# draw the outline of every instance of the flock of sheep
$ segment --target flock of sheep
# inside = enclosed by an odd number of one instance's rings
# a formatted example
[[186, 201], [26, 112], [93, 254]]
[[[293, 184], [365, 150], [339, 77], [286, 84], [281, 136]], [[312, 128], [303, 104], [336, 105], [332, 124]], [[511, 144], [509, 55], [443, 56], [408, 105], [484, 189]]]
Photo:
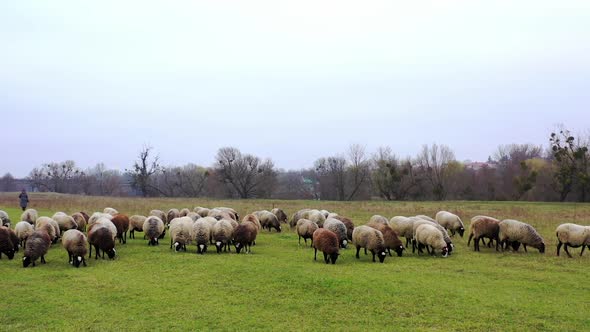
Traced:
[[[110, 207], [90, 215], [80, 211], [71, 215], [59, 211], [51, 217], [38, 215], [35, 209], [27, 209], [21, 216], [21, 221], [12, 229], [8, 214], [0, 209], [0, 219], [4, 227], [0, 227], [0, 259], [4, 253], [11, 260], [20, 248], [24, 248], [23, 267], [34, 265], [39, 258], [42, 264], [50, 247], [61, 238], [62, 246], [68, 253], [68, 262], [76, 267], [86, 266], [86, 254], [90, 259], [94, 246], [96, 259], [107, 256], [112, 260], [117, 255], [115, 243], [126, 244], [128, 233], [130, 238], [135, 238], [135, 231], [142, 231], [149, 247], [155, 245], [169, 233], [170, 249], [177, 251], [187, 251], [187, 245], [195, 244], [198, 255], [206, 253], [210, 245], [214, 245], [217, 253], [231, 251], [232, 244], [238, 254], [242, 251], [250, 253], [259, 232], [264, 229], [282, 231], [282, 224], [288, 223], [306, 245], [309, 238], [314, 249], [314, 261], [319, 250], [323, 254], [325, 263], [335, 264], [341, 249], [352, 243], [356, 249], [356, 259], [360, 258], [360, 250], [364, 249], [365, 255], [371, 252], [373, 263], [378, 259], [382, 263], [393, 250], [399, 257], [411, 244], [413, 254], [417, 249], [420, 254], [425, 248], [429, 254], [436, 255], [437, 250], [444, 258], [452, 254], [454, 247], [452, 239], [457, 233], [463, 238], [465, 227], [460, 217], [447, 211], [439, 211], [434, 218], [423, 215], [408, 217], [398, 216], [388, 219], [379, 215], [373, 216], [365, 225], [355, 226], [350, 219], [325, 210], [305, 209], [295, 212], [289, 221], [283, 210], [277, 209], [257, 211], [240, 218], [235, 209], [225, 207], [209, 208], [197, 207], [192, 210], [186, 209], [171, 209], [166, 213], [160, 210], [151, 210], [148, 216], [134, 215], [129, 217]], [[487, 216], [476, 216], [471, 219], [468, 244], [473, 240], [474, 251], [480, 251], [480, 242], [491, 248], [495, 243], [496, 251], [511, 248], [516, 252], [522, 244], [526, 253], [528, 245], [544, 253], [545, 241], [531, 225], [511, 219], [500, 220]], [[562, 246], [570, 258], [569, 247], [582, 247], [581, 256], [586, 246], [590, 247], [590, 227], [567, 223], [557, 227], [556, 234], [558, 240], [557, 251], [558, 257]], [[405, 247], [400, 237], [405, 238]]]

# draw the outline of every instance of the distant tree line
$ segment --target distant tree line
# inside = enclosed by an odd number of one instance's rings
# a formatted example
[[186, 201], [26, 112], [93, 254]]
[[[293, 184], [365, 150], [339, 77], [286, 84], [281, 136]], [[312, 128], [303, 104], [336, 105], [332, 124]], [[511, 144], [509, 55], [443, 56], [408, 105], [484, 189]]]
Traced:
[[[152, 147], [143, 147], [132, 166], [124, 171], [108, 170], [103, 163], [82, 171], [72, 160], [47, 163], [33, 169], [26, 180], [32, 190], [90, 195], [164, 197], [259, 198], [342, 200], [368, 200], [373, 199], [396, 200], [496, 200], [563, 201], [590, 201], [590, 135], [574, 137], [567, 129], [560, 129], [549, 134], [549, 143], [546, 147], [527, 144], [502, 145], [485, 163], [458, 162], [449, 146], [435, 144], [424, 145], [414, 158], [397, 156], [390, 147], [382, 147], [370, 155], [361, 145], [351, 145], [345, 152], [319, 158], [311, 168], [296, 170], [277, 169], [271, 160], [244, 153], [233, 147], [225, 147], [218, 150], [214, 165], [207, 167], [191, 164], [180, 166], [163, 166]], [[8, 173], [0, 179], [0, 191], [15, 191], [19, 180]]]

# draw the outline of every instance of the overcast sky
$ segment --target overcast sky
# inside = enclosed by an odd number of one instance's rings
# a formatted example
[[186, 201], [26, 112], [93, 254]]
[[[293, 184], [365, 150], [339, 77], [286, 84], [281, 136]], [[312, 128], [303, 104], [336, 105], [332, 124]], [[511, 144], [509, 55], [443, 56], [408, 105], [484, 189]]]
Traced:
[[577, 132], [590, 129], [590, 1], [340, 1], [213, 1], [0, 1], [0, 152], [0, 175], [8, 171], [19, 178], [44, 162], [74, 159], [82, 169], [103, 161], [109, 168], [128, 168], [144, 143], [153, 146], [165, 165], [192, 163], [211, 165], [218, 147], [235, 146], [242, 151], [273, 159], [278, 167], [292, 169], [311, 166], [317, 158], [343, 152], [352, 143], [364, 144], [369, 152], [387, 144], [400, 156], [415, 155], [423, 144], [439, 143], [451, 146], [459, 160], [486, 160], [500, 144], [517, 143], [546, 144], [549, 133], [559, 122]]

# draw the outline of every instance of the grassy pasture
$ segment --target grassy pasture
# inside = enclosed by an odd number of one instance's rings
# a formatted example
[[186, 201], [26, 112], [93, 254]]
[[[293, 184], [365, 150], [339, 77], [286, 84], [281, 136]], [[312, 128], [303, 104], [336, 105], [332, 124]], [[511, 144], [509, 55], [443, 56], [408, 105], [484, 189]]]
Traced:
[[[369, 255], [354, 259], [354, 249], [343, 250], [336, 265], [325, 265], [321, 259], [314, 263], [312, 249], [297, 245], [297, 236], [286, 227], [282, 233], [262, 231], [251, 255], [221, 254], [195, 255], [195, 246], [189, 246], [189, 253], [175, 253], [170, 250], [168, 234], [158, 247], [148, 247], [141, 234], [124, 245], [117, 245], [118, 256], [115, 261], [90, 259], [86, 268], [75, 269], [67, 264], [67, 254], [60, 244], [53, 245], [46, 257], [48, 264], [22, 269], [22, 250], [12, 261], [1, 259], [0, 330], [167, 330], [172, 329], [195, 330], [437, 330], [587, 330], [590, 326], [590, 286], [586, 280], [590, 271], [590, 252], [579, 258], [579, 249], [572, 249], [575, 258], [556, 257], [555, 227], [564, 221], [590, 225], [590, 205], [510, 202], [335, 202], [255, 200], [219, 201], [193, 199], [132, 199], [41, 194], [31, 194], [31, 206], [46, 216], [60, 210], [69, 213], [81, 210], [91, 212], [111, 206], [126, 214], [147, 214], [150, 210], [202, 206], [232, 206], [242, 215], [255, 210], [282, 207], [289, 215], [304, 207], [323, 208], [350, 217], [357, 225], [365, 223], [372, 214], [381, 214], [389, 218], [395, 215], [433, 214], [441, 208], [457, 213], [467, 222], [473, 215], [484, 214], [500, 218], [514, 218], [533, 224], [545, 239], [548, 251], [543, 255], [533, 248], [527, 253], [499, 253], [487, 248], [476, 254], [466, 246], [467, 238], [455, 238], [456, 250], [450, 258], [442, 259], [405, 253], [403, 258], [388, 257], [384, 264], [372, 263]], [[7, 211], [15, 225], [21, 215], [16, 194], [1, 194], [0, 209]]]

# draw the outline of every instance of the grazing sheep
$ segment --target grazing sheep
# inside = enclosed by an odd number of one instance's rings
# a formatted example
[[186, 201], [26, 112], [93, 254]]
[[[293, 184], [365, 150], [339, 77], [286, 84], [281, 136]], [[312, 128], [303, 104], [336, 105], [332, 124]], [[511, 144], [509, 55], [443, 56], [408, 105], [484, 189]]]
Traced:
[[119, 213], [116, 209], [108, 207], [103, 210], [103, 213], [108, 214], [112, 215], [110, 216], [115, 216], [116, 214], [120, 214]]
[[352, 233], [355, 227], [353, 222], [349, 219], [345, 217], [337, 215], [332, 218], [342, 221], [340, 222], [343, 222], [347, 229], [347, 237], [350, 242], [352, 239]]
[[309, 211], [312, 211], [309, 209], [302, 209], [293, 214], [293, 215], [290, 222], [289, 221], [290, 228], [292, 228], [296, 226], [297, 222], [301, 219], [306, 219], [303, 215]]
[[186, 216], [192, 219], [193, 221], [193, 222], [201, 218], [201, 217], [198, 213], [194, 212], [189, 212]]
[[356, 253], [356, 258], [360, 260], [359, 253], [361, 248], [365, 248], [365, 255], [367, 252], [367, 250], [371, 251], [373, 257], [373, 262], [375, 262], [375, 256], [378, 256], [380, 262], [383, 263], [385, 258], [387, 254], [386, 252], [384, 240], [383, 235], [380, 231], [375, 229], [368, 226], [363, 225], [355, 228], [352, 237], [357, 250]]
[[35, 230], [42, 229], [44, 229], [49, 236], [51, 240], [52, 243], [56, 243], [59, 235], [59, 227], [56, 222], [52, 219], [48, 217], [38, 217], [35, 227]]
[[70, 216], [64, 213], [57, 213], [51, 218], [56, 221], [59, 227], [60, 233], [60, 234], [68, 230], [72, 229], [76, 229], [79, 227], [78, 226], [74, 219]]
[[128, 216], [124, 214], [116, 214], [111, 220], [111, 221], [115, 226], [117, 230], [117, 234], [116, 235], [119, 240], [119, 244], [120, 243], [126, 244], [127, 235], [127, 231], [129, 230], [130, 225], [130, 221]]
[[406, 240], [406, 247], [408, 247], [410, 243], [413, 238], [413, 227], [414, 219], [406, 217], [400, 216], [396, 216], [390, 219], [390, 226], [398, 236], [403, 236]]
[[330, 213], [330, 212], [324, 209], [323, 209], [321, 211], [320, 209], [320, 213], [325, 217], [323, 218], [327, 219]]
[[389, 225], [389, 223], [388, 219], [380, 215], [374, 215], [368, 220], [370, 221], [366, 224], [370, 224], [374, 225], [378, 223], [386, 225]]
[[229, 246], [232, 238], [234, 229], [229, 221], [223, 219], [214, 224], [212, 231], [212, 237], [216, 247], [218, 255], [222, 250], [225, 252], [232, 249]]
[[186, 247], [190, 242], [192, 238], [192, 233], [194, 221], [189, 217], [185, 216], [176, 219], [171, 222], [169, 230], [170, 232], [170, 249], [174, 248], [176, 252], [182, 250], [187, 251]]
[[[207, 251], [207, 247], [208, 243], [211, 239], [211, 227], [212, 227], [211, 223], [206, 220], [206, 218], [202, 218], [194, 222], [192, 232], [193, 238], [196, 244], [197, 248], [197, 254], [203, 254]], [[213, 218], [216, 222], [218, 221]]]
[[582, 246], [582, 249], [580, 255], [581, 257], [586, 246], [590, 247], [590, 226], [584, 226], [571, 223], [566, 223], [558, 226], [556, 230], [556, 235], [558, 240], [557, 251], [557, 256], [559, 256], [562, 245], [564, 245], [564, 249], [570, 259], [572, 257], [568, 250], [568, 246], [575, 248]]
[[316, 223], [307, 219], [301, 219], [297, 222], [296, 229], [298, 236], [298, 243], [300, 246], [300, 242], [301, 238], [303, 238], [306, 246], [307, 243], [307, 239], [312, 239], [311, 245], [313, 245], [313, 235], [315, 231], [319, 228]]
[[333, 232], [327, 229], [319, 228], [313, 233], [312, 242], [312, 246], [314, 249], [314, 260], [317, 260], [317, 251], [320, 250], [323, 254], [325, 263], [328, 264], [330, 263], [335, 264], [338, 258], [339, 254], [339, 247], [338, 236]]
[[445, 211], [441, 211], [436, 214], [436, 222], [446, 229], [451, 231], [451, 236], [454, 236], [456, 231], [462, 238], [465, 230], [464, 225], [460, 217], [452, 213]]
[[338, 240], [341, 247], [342, 248], [346, 248], [348, 243], [347, 238], [347, 229], [345, 225], [339, 220], [332, 218], [328, 218], [324, 223], [324, 228], [332, 231], [338, 236]]
[[38, 217], [38, 212], [34, 209], [28, 209], [24, 211], [21, 216], [21, 221], [25, 221], [29, 223], [30, 224], [34, 225]]
[[86, 231], [87, 224], [87, 220], [82, 213], [78, 212], [71, 215], [71, 216], [74, 220], [78, 227], [77, 226], [77, 230], [82, 231], [82, 232]]
[[216, 207], [215, 210], [218, 210], [226, 213], [230, 215], [231, 219], [237, 221], [239, 220], [239, 216], [237, 212], [237, 211], [232, 208], [224, 207]]
[[14, 257], [14, 253], [18, 251], [18, 237], [16, 240], [16, 245], [13, 238], [17, 236], [15, 235], [13, 236], [14, 232], [10, 228], [6, 227], [0, 227], [0, 260], [4, 253], [11, 261]]
[[498, 251], [499, 237], [499, 225], [500, 221], [494, 218], [485, 216], [476, 216], [471, 219], [470, 228], [470, 234], [467, 245], [469, 246], [473, 237], [474, 240], [474, 251], [480, 251], [479, 241], [485, 238], [490, 239], [490, 246], [495, 239], [496, 243], [496, 251]]
[[187, 208], [184, 208], [180, 209], [179, 213], [179, 217], [184, 217], [188, 215], [191, 211]]
[[434, 256], [436, 249], [440, 250], [443, 257], [448, 257], [448, 248], [447, 244], [444, 239], [442, 232], [432, 224], [428, 223], [425, 223], [417, 226], [415, 240], [417, 242], [418, 246], [419, 253], [422, 253], [423, 246], [427, 248], [428, 253]]
[[235, 246], [237, 255], [243, 248], [246, 253], [251, 253], [251, 248], [252, 244], [256, 239], [258, 231], [256, 227], [253, 223], [249, 222], [244, 222], [235, 229], [233, 233], [233, 242]]
[[384, 242], [385, 248], [390, 256], [392, 257], [391, 250], [394, 250], [398, 256], [398, 257], [402, 257], [403, 253], [405, 249], [401, 241], [397, 235], [390, 226], [382, 223], [376, 222], [378, 223], [367, 224], [367, 226], [374, 228], [380, 231], [383, 235]]
[[98, 219], [103, 218], [110, 220], [112, 219], [113, 215], [105, 213], [98, 212], [94, 212], [89, 218], [87, 227], [90, 228]]
[[282, 209], [278, 208], [273, 208], [270, 212], [274, 214], [276, 216], [280, 223], [287, 223], [288, 221], [288, 217], [284, 211]]
[[131, 238], [135, 239], [135, 234], [134, 236], [135, 231], [143, 232], [143, 225], [146, 219], [148, 219], [144, 216], [138, 215], [134, 215], [129, 218], [129, 238]]
[[149, 216], [154, 216], [159, 217], [166, 225], [170, 220], [167, 219], [167, 214], [164, 212], [160, 210], [151, 210], [149, 214]]
[[412, 242], [413, 248], [413, 254], [417, 246], [417, 242], [415, 238], [416, 232], [418, 226], [425, 223], [430, 225], [436, 228], [440, 231], [447, 246], [449, 256], [452, 252], [454, 247], [451, 239], [446, 229], [444, 228], [435, 221], [431, 221], [427, 219], [423, 219], [419, 217], [409, 217], [414, 221], [413, 226], [413, 232], [412, 234], [413, 238]]
[[527, 252], [527, 245], [538, 249], [540, 253], [545, 253], [545, 244], [543, 239], [535, 229], [531, 225], [515, 220], [506, 219], [500, 222], [499, 227], [499, 239], [503, 249], [507, 248], [510, 243], [514, 250], [518, 251], [521, 243], [524, 247], [525, 252]]
[[10, 228], [11, 224], [11, 221], [8, 215], [5, 211], [1, 210], [0, 211], [0, 218], [2, 226], [4, 226]]
[[[102, 249], [102, 257], [104, 260], [104, 254], [106, 253], [109, 259], [113, 259], [116, 255], [115, 244], [115, 238], [111, 229], [107, 225], [106, 223], [97, 222], [90, 227], [88, 233], [88, 241], [90, 245], [89, 252], [89, 259], [92, 255], [92, 248], [94, 245], [95, 251], [95, 259], [99, 259], [100, 252]], [[99, 220], [105, 220], [104, 218]], [[116, 230], [115, 233], [116, 236]]]
[[322, 228], [324, 223], [326, 219], [325, 217], [320, 211], [316, 210], [310, 210], [307, 215], [305, 214], [304, 213], [304, 218], [310, 220], [314, 222], [318, 225], [318, 227]]
[[82, 211], [79, 211], [81, 212], [77, 212], [80, 213], [85, 219], [87, 224], [89, 221], [89, 215], [86, 213]]
[[26, 268], [32, 263], [33, 266], [35, 266], [35, 261], [39, 258], [41, 258], [41, 263], [46, 264], [45, 257], [49, 249], [51, 243], [51, 239], [49, 234], [43, 229], [37, 229], [30, 235], [27, 241], [24, 253], [23, 262], [23, 267]]
[[233, 229], [235, 230], [239, 225], [240, 224], [236, 221], [232, 219], [223, 219], [225, 220], [229, 222], [230, 222], [230, 225], [231, 223]]
[[336, 213], [332, 212], [330, 213], [329, 213], [327, 218], [337, 218], [335, 217], [340, 216]]
[[68, 262], [77, 268], [82, 264], [87, 267], [85, 257], [88, 251], [87, 244], [87, 237], [81, 232], [78, 230], [72, 229], [63, 233], [62, 240], [62, 245], [68, 253]]
[[165, 225], [169, 225], [170, 222], [174, 219], [179, 217], [180, 216], [180, 212], [178, 209], [174, 208], [168, 210], [166, 218], [167, 221], [165, 221], [162, 219], [161, 219], [164, 223]]
[[19, 240], [20, 244], [21, 247], [25, 247], [27, 239], [34, 231], [33, 227], [29, 222], [25, 221], [21, 221], [15, 225], [15, 232]]
[[106, 227], [109, 231], [113, 240], [114, 241], [117, 237], [117, 228], [110, 218], [103, 217], [98, 219], [93, 223], [93, 224], [89, 226], [88, 230], [89, 234], [91, 230], [96, 227]]
[[210, 211], [210, 209], [201, 207], [195, 207], [193, 211], [194, 211], [200, 215], [202, 218], [207, 217]]
[[226, 211], [224, 211], [217, 209], [211, 209], [209, 212], [208, 216], [212, 217], [218, 220], [224, 219], [228, 220], [232, 219], [233, 221], [234, 217], [231, 214]]
[[159, 217], [154, 216], [150, 216], [146, 218], [146, 219], [142, 227], [145, 235], [148, 239], [148, 246], [152, 245], [154, 246], [159, 244], [158, 240], [165, 232], [165, 226], [163, 222]]
[[245, 216], [244, 216], [242, 220], [242, 224], [244, 222], [249, 222], [253, 223], [256, 227], [259, 232], [262, 228], [262, 225], [260, 221], [256, 215], [254, 214], [249, 214]]
[[275, 214], [269, 211], [263, 210], [261, 211], [257, 211], [253, 213], [258, 219], [259, 220], [262, 227], [262, 229], [268, 228], [269, 232], [270, 232], [273, 227], [277, 232], [281, 232], [282, 230], [280, 223], [280, 222]]

